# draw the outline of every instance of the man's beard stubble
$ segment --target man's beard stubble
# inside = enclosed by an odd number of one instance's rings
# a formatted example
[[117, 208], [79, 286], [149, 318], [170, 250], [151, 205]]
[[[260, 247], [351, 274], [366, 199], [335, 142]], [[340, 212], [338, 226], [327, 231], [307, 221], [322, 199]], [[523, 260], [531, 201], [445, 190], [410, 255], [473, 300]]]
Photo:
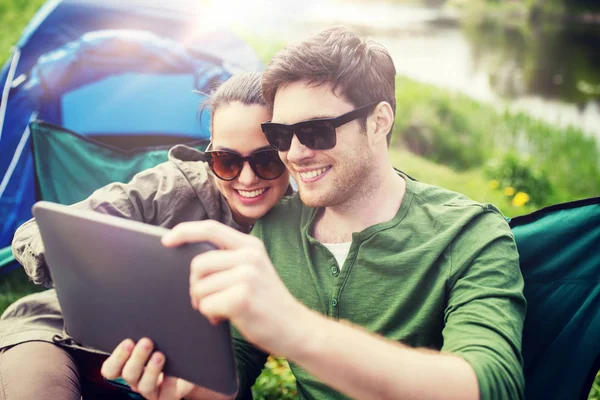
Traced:
[[[349, 157], [345, 162], [332, 166], [336, 175], [331, 183], [326, 187], [321, 187], [317, 193], [308, 194], [302, 188], [302, 183], [299, 184], [299, 194], [303, 203], [312, 208], [321, 208], [325, 207], [336, 208], [344, 212], [359, 210], [365, 198], [377, 188], [377, 177], [373, 176], [374, 156], [370, 153], [363, 153], [355, 157]], [[348, 166], [345, 168], [340, 165]]]

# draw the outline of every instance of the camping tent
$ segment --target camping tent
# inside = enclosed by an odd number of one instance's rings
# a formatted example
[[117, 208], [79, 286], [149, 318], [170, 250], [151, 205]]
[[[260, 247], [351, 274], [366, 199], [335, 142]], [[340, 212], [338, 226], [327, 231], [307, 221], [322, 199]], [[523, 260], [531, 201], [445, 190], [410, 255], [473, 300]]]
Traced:
[[29, 23], [0, 74], [0, 250], [9, 245], [16, 228], [31, 217], [31, 206], [40, 196], [37, 186], [29, 123], [35, 119], [40, 119], [102, 142], [125, 148], [183, 142], [208, 136], [208, 118], [198, 118], [196, 109], [204, 96], [193, 91], [207, 92], [216, 83], [241, 70], [259, 70], [263, 65], [248, 45], [231, 32], [202, 30], [203, 22], [196, 2], [189, 0], [163, 2], [156, 0], [51, 0], [44, 5]]

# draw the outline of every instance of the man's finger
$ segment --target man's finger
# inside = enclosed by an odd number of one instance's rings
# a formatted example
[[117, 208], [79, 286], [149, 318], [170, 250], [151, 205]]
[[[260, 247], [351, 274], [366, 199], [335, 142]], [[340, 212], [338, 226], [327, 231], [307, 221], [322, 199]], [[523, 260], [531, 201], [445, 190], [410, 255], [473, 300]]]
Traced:
[[165, 361], [165, 356], [159, 352], [155, 352], [151, 357], [146, 366], [137, 386], [138, 392], [148, 399], [154, 400], [159, 398], [159, 380]]
[[112, 353], [104, 362], [101, 368], [101, 373], [105, 378], [110, 379], [115, 379], [121, 376], [123, 368], [129, 358], [134, 347], [134, 342], [130, 339], [126, 339], [118, 345]]
[[225, 250], [206, 252], [198, 255], [193, 258], [191, 262], [190, 278], [190, 282], [195, 280], [202, 279], [212, 274], [221, 272], [238, 266], [243, 264], [247, 264], [257, 256], [244, 249], [239, 249], [237, 250]]
[[261, 243], [258, 239], [238, 231], [230, 227], [213, 220], [207, 220], [203, 221], [185, 222], [176, 226], [162, 237], [162, 244], [168, 247], [175, 247], [186, 243], [209, 242], [221, 249], [232, 250]]
[[248, 300], [247, 302], [249, 292], [246, 284], [239, 284], [205, 297], [199, 301], [198, 308], [201, 313], [211, 321], [216, 321], [224, 319], [234, 320], [236, 316], [245, 311], [244, 309], [248, 304]]
[[190, 286], [190, 296], [195, 305], [205, 297], [225, 290], [240, 283], [248, 280], [248, 275], [252, 273], [252, 270], [250, 266], [240, 265], [240, 268], [232, 268], [205, 276], [200, 279], [191, 279]]

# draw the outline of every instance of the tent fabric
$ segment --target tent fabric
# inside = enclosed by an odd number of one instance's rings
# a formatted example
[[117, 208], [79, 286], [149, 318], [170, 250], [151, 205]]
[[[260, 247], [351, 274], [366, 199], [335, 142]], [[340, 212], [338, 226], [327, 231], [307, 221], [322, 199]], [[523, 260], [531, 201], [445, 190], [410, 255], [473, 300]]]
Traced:
[[31, 207], [36, 199], [43, 199], [40, 194], [35, 192], [33, 162], [30, 147], [30, 136], [26, 125], [34, 118], [41, 118], [51, 123], [78, 130], [80, 134], [112, 136], [143, 135], [175, 136], [182, 142], [209, 136], [209, 116], [207, 110], [199, 119], [198, 106], [206, 96], [193, 91], [208, 92], [210, 87], [229, 77], [230, 73], [221, 66], [205, 60], [193, 58], [181, 45], [147, 32], [113, 31], [85, 33], [80, 39], [40, 57], [25, 82], [11, 92], [0, 145], [4, 156], [0, 158], [0, 176], [4, 175], [0, 184], [0, 210], [5, 217], [0, 234], [0, 247], [9, 244], [13, 233], [19, 225], [31, 217]]
[[27, 124], [30, 117], [22, 121], [25, 125], [24, 131], [14, 138], [16, 142], [14, 146], [15, 150], [12, 154], [6, 150], [5, 144], [0, 143], [0, 162], [5, 161], [9, 164], [4, 171], [0, 166], [0, 247], [9, 245], [15, 229], [31, 217], [31, 208], [36, 200], [35, 186], [33, 176], [33, 158], [29, 148], [30, 134]]
[[35, 15], [25, 29], [16, 46], [26, 50], [22, 58], [23, 68], [18, 68], [18, 75], [31, 69], [39, 56], [74, 40], [91, 31], [122, 29], [150, 32], [162, 37], [183, 43], [190, 52], [201, 53], [198, 58], [212, 57], [225, 63], [229, 69], [235, 72], [261, 70], [262, 64], [250, 46], [231, 31], [211, 27], [211, 22], [207, 18], [201, 4], [196, 0], [173, 0], [166, 2], [158, 0], [49, 0]]
[[[164, 134], [170, 132], [177, 132], [181, 135], [191, 137], [208, 136], [208, 117], [200, 123], [194, 111], [203, 97], [189, 90], [194, 84], [195, 77], [191, 74], [135, 74], [128, 73], [107, 78], [101, 82], [90, 84], [66, 94], [61, 100], [61, 118], [64, 125], [77, 132], [84, 132], [88, 135], [113, 135], [128, 131], [129, 135], [139, 134]], [[109, 97], [114, 98], [109, 103], [105, 100]], [[177, 103], [170, 100], [177, 97]], [[188, 110], [187, 114], [181, 111]]]
[[7, 246], [7, 247], [0, 249], [0, 270], [1, 270], [11, 264], [14, 263], [15, 259], [12, 253], [12, 250], [10, 246]]
[[[170, 145], [147, 147], [137, 147], [127, 150], [107, 144], [90, 137], [85, 137], [69, 130], [40, 121], [35, 121], [30, 124], [33, 150], [31, 157], [31, 164], [35, 164], [36, 178], [32, 185], [36, 186], [40, 197], [46, 200], [64, 204], [72, 204], [86, 198], [95, 190], [112, 182], [129, 182], [136, 173], [166, 161]], [[10, 246], [0, 249], [0, 273], [5, 273], [19, 267], [14, 259]], [[198, 139], [186, 143], [203, 151], [208, 144], [208, 139]], [[33, 204], [33, 198], [29, 204]]]
[[[33, 150], [31, 157], [32, 162], [35, 166], [35, 185], [39, 194], [42, 199], [63, 204], [73, 204], [86, 198], [99, 188], [113, 182], [129, 182], [136, 173], [152, 167], [167, 160], [170, 145], [147, 147], [134, 147], [127, 150], [104, 143], [93, 138], [83, 136], [59, 126], [55, 126], [41, 121], [35, 121], [30, 124], [31, 139]], [[12, 255], [11, 246], [0, 249], [0, 273], [8, 273], [19, 266]], [[198, 139], [185, 143], [203, 151], [208, 144], [208, 139]], [[139, 142], [134, 136], [134, 143]]]
[[[162, 144], [175, 144], [207, 136], [208, 118], [197, 119], [196, 108], [203, 98], [193, 90], [206, 91], [216, 83], [239, 71], [256, 71], [262, 69], [262, 64], [249, 45], [229, 31], [205, 29], [200, 4], [192, 0], [175, 0], [167, 3], [154, 0], [49, 0], [38, 12], [30, 22], [15, 47], [13, 54], [0, 72], [0, 88], [3, 98], [0, 110], [0, 248], [9, 245], [16, 228], [31, 217], [31, 205], [41, 198], [34, 185], [34, 165], [28, 124], [37, 118], [68, 128], [84, 135], [105, 136], [106, 142], [118, 145], [121, 137], [139, 135], [140, 144], [160, 144], [152, 136], [173, 136]], [[117, 100], [116, 88], [124, 91]]]
[[[41, 197], [45, 200], [67, 205], [81, 201], [88, 197], [97, 189], [113, 182], [129, 182], [137, 173], [161, 163], [167, 161], [168, 150], [172, 146], [141, 147], [126, 151], [103, 143], [68, 130], [42, 122], [36, 121], [30, 125], [33, 143], [33, 150], [37, 183]], [[208, 144], [208, 140], [197, 140], [186, 144], [204, 151]]]
[[196, 110], [211, 88], [231, 76], [223, 68], [209, 61], [194, 58], [179, 44], [150, 33], [123, 30], [88, 32], [79, 39], [40, 57], [24, 90], [30, 93], [32, 97], [45, 99], [46, 105], [40, 106], [39, 117], [85, 135], [98, 134], [116, 135], [136, 132], [171, 133], [192, 137], [208, 137], [209, 117], [198, 120]]
[[525, 282], [525, 296], [528, 302], [528, 308], [523, 335], [523, 350], [527, 399], [548, 398], [566, 399], [587, 398], [594, 378], [600, 366], [600, 197], [552, 206], [529, 215], [512, 219], [510, 224], [515, 237], [520, 257], [520, 263]]

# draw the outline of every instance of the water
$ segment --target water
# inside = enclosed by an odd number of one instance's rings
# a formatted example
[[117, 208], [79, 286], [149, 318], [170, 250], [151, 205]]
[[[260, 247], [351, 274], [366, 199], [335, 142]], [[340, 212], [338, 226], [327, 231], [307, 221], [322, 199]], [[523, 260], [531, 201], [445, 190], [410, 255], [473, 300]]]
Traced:
[[560, 126], [575, 126], [600, 139], [600, 27], [558, 26], [547, 29], [536, 27], [511, 28], [494, 26], [467, 28], [459, 26], [458, 17], [452, 10], [394, 3], [366, 1], [361, 2], [305, 0], [301, 3], [296, 1], [281, 1], [267, 13], [255, 4], [250, 28], [268, 35], [286, 39], [300, 39], [310, 32], [339, 23], [371, 37], [386, 46], [392, 55], [398, 72], [418, 80], [465, 93], [476, 99], [494, 104], [501, 110], [505, 108], [524, 112]]
[[519, 110], [560, 126], [575, 126], [600, 139], [600, 29], [596, 27], [551, 27], [547, 29], [532, 27], [511, 28], [494, 26], [480, 26], [476, 28], [461, 28], [458, 23], [458, 17], [452, 10], [402, 5], [384, 2], [340, 3], [331, 2], [313, 9], [303, 22], [323, 26], [338, 23], [349, 26], [370, 36], [387, 47], [393, 58], [398, 72], [419, 80], [462, 92], [476, 99], [492, 103], [503, 109]]

